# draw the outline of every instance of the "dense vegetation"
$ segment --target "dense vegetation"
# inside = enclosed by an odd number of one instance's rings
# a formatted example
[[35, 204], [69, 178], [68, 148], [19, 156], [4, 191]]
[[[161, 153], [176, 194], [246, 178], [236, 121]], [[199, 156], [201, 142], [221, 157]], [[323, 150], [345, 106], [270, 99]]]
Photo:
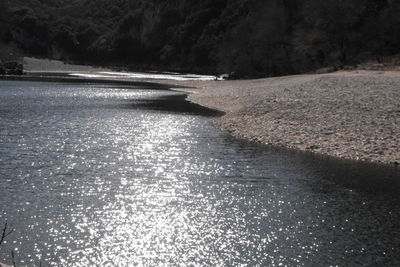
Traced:
[[3, 43], [16, 45], [27, 54], [73, 61], [83, 63], [128, 66], [132, 68], [157, 68], [216, 73], [235, 72], [242, 77], [277, 75], [302, 72], [327, 66], [340, 66], [400, 53], [400, 2], [391, 0], [201, 0], [55, 0], [0, 0], [0, 35]]

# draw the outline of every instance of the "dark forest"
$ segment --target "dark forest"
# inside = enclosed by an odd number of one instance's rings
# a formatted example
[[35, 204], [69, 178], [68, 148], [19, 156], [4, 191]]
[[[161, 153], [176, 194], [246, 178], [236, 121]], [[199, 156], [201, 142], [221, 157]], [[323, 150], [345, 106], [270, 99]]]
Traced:
[[281, 75], [306, 72], [325, 67], [339, 67], [395, 55], [400, 52], [400, 2], [391, 0], [237, 0], [163, 0], [14, 0], [10, 1], [0, 0], [0, 31], [2, 47], [11, 47], [26, 55], [64, 60], [70, 62], [98, 65], [123, 66], [133, 70], [138, 69], [155, 69], [189, 71], [208, 73], [228, 73], [235, 72], [238, 77], [255, 77]]

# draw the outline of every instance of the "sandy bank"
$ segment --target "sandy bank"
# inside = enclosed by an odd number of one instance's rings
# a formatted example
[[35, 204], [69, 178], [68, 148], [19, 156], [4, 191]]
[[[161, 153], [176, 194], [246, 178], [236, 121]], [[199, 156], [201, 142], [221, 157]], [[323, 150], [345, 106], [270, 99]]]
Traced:
[[[117, 80], [140, 82], [155, 82], [174, 87], [186, 87], [178, 89], [190, 93], [188, 100], [204, 106], [223, 111], [227, 114], [216, 120], [216, 125], [236, 136], [254, 141], [344, 158], [387, 163], [400, 163], [400, 71], [345, 71], [328, 74], [300, 75], [252, 80], [224, 81], [188, 81], [132, 79], [118, 77]], [[24, 66], [31, 71], [58, 71], [62, 68], [67, 71], [97, 71], [89, 67], [62, 65], [58, 62], [28, 59]]]
[[207, 82], [181, 82], [176, 84], [190, 86], [186, 91], [195, 92], [187, 98], [191, 101], [212, 108], [224, 111], [226, 115], [216, 120], [217, 126], [235, 135], [249, 140], [344, 158], [387, 163], [400, 163], [400, 72], [354, 71], [315, 75], [302, 75], [241, 81]]

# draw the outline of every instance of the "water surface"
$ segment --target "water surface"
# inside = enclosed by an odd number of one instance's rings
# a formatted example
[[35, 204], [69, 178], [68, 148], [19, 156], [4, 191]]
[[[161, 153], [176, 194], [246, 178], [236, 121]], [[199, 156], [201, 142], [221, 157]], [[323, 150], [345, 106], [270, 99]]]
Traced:
[[249, 265], [272, 266], [284, 265], [297, 266], [360, 265], [383, 266], [400, 264], [400, 169], [324, 158], [243, 142], [215, 129], [212, 124], [212, 113], [184, 101], [184, 96], [176, 92], [144, 89], [122, 86], [0, 81], [0, 224], [6, 221], [15, 231], [0, 248], [0, 261], [10, 263], [10, 251], [14, 249], [19, 266], [44, 264], [50, 266], [130, 266], [134, 265], [227, 266]]

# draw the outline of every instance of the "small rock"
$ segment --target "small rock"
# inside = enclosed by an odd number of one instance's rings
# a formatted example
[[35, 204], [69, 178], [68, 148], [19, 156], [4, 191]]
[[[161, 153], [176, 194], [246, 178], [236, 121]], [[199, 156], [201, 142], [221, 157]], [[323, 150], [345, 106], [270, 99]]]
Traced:
[[216, 79], [219, 80], [229, 80], [230, 79], [230, 75], [226, 73], [221, 75]]
[[308, 149], [315, 150], [321, 148], [317, 145], [312, 145], [308, 147]]

